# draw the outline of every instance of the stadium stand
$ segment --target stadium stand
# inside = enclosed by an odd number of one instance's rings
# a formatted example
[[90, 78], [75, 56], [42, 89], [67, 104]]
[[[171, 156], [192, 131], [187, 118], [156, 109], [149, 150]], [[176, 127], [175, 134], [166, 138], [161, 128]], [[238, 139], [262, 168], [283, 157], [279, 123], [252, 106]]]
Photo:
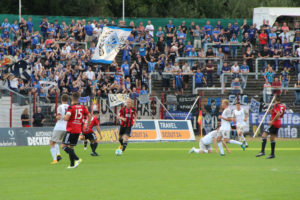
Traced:
[[[215, 20], [203, 20], [197, 24], [197, 21], [176, 19], [174, 24], [171, 19], [163, 25], [164, 21], [155, 22], [153, 27], [151, 20], [142, 20], [136, 19], [127, 25], [133, 28], [127, 44], [118, 54], [113, 64], [109, 65], [94, 64], [90, 62], [99, 35], [103, 27], [109, 25], [116, 25], [121, 22], [106, 19], [100, 20], [93, 19], [59, 20], [44, 18], [38, 22], [36, 17], [24, 19], [20, 23], [16, 20], [16, 16], [9, 16], [9, 21], [6, 17], [1, 23], [0, 53], [1, 69], [1, 85], [12, 90], [18, 99], [15, 103], [21, 111], [29, 101], [25, 101], [26, 97], [37, 95], [37, 106], [44, 106], [44, 110], [49, 110], [48, 113], [55, 113], [53, 105], [57, 100], [57, 94], [70, 93], [81, 90], [82, 96], [100, 96], [105, 99], [108, 93], [133, 93], [134, 86], [138, 94], [144, 87], [144, 92], [157, 96], [161, 96], [162, 92], [166, 94], [183, 94], [188, 95], [204, 89], [204, 95], [217, 97], [226, 94], [246, 94], [250, 97], [263, 98], [268, 103], [264, 96], [267, 91], [263, 92], [264, 85], [267, 80], [274, 83], [275, 77], [280, 78], [280, 85], [292, 88], [299, 78], [300, 70], [300, 27], [298, 21], [294, 24], [277, 23], [272, 27], [265, 23], [262, 27], [255, 27], [250, 21], [234, 20], [221, 21]], [[293, 104], [295, 100], [294, 89], [282, 93], [282, 100], [295, 111], [300, 112], [300, 107]], [[8, 93], [3, 92], [0, 109], [8, 103]], [[241, 64], [246, 73], [247, 65], [250, 72], [246, 81], [241, 72]], [[127, 63], [130, 67], [128, 84], [124, 73]], [[179, 70], [183, 71], [184, 84], [178, 81]], [[53, 124], [55, 120], [53, 115], [48, 123]], [[232, 90], [235, 85], [242, 89]], [[179, 90], [181, 85], [185, 90]], [[196, 71], [200, 67], [200, 74]], [[92, 34], [92, 38], [86, 36]], [[226, 78], [227, 83], [223, 83]], [[228, 90], [224, 88], [232, 88]]]

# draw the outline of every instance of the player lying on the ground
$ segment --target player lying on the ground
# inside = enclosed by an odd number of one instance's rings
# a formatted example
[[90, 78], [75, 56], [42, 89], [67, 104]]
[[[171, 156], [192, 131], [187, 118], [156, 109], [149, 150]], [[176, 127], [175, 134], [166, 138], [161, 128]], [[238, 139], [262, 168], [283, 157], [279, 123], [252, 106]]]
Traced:
[[[194, 152], [198, 154], [203, 153], [212, 153], [212, 144], [214, 144], [214, 148], [215, 148], [217, 154], [219, 153], [218, 150], [216, 139], [217, 139], [218, 132], [219, 128], [218, 129], [211, 132], [207, 134], [202, 138], [200, 139], [199, 144], [200, 149], [196, 149], [194, 146], [189, 152], [190, 153], [194, 153]], [[225, 142], [223, 142], [223, 144], [225, 147], [228, 153], [231, 153], [227, 146]]]
[[229, 108], [229, 102], [227, 99], [223, 99], [221, 105], [224, 110], [223, 111], [221, 116], [220, 114], [218, 118], [221, 119], [221, 124], [220, 131], [218, 131], [218, 134], [217, 141], [220, 152], [220, 155], [223, 156], [225, 155], [223, 148], [222, 139], [227, 143], [234, 144], [241, 146], [242, 149], [245, 150], [245, 146], [240, 142], [233, 140], [230, 139], [231, 124], [229, 123], [233, 120], [230, 109]]
[[237, 102], [236, 104], [236, 108], [233, 112], [233, 116], [234, 120], [236, 123], [237, 132], [239, 140], [242, 140], [243, 144], [246, 147], [248, 147], [248, 145], [244, 136], [244, 129], [245, 131], [246, 124], [249, 114], [245, 112], [246, 111], [242, 108], [241, 107], [240, 102]]
[[57, 114], [56, 119], [57, 121], [52, 134], [50, 141], [50, 150], [53, 160], [51, 163], [51, 164], [55, 164], [62, 159], [59, 148], [59, 145], [57, 144], [61, 143], [64, 136], [66, 132], [66, 128], [67, 122], [63, 119], [66, 113], [67, 108], [69, 107], [68, 102], [69, 97], [67, 94], [63, 94], [61, 97], [62, 106], [61, 104], [57, 109]]
[[92, 119], [89, 126], [87, 131], [85, 131], [88, 124], [88, 118], [85, 119], [83, 127], [83, 132], [82, 136], [85, 141], [88, 140], [90, 141], [90, 146], [92, 150], [91, 155], [92, 156], [98, 156], [98, 154], [96, 152], [97, 147], [98, 145], [97, 141], [97, 137], [93, 130], [93, 127], [97, 127], [96, 128], [100, 136], [100, 141], [102, 138], [102, 136], [100, 131], [99, 120], [98, 122], [99, 112], [97, 111], [93, 111], [93, 114]]
[[277, 96], [275, 98], [275, 103], [272, 110], [270, 111], [271, 113], [271, 119], [268, 124], [269, 126], [264, 132], [262, 136], [262, 143], [261, 152], [256, 155], [256, 157], [260, 157], [265, 155], [265, 147], [267, 142], [267, 138], [268, 134], [270, 134], [271, 146], [271, 153], [269, 157], [266, 158], [269, 159], [275, 158], [275, 150], [276, 138], [278, 134], [278, 131], [281, 126], [281, 119], [284, 115], [285, 111], [285, 106], [280, 103], [280, 98], [281, 97]]
[[137, 115], [136, 111], [134, 107], [132, 107], [132, 101], [129, 97], [126, 101], [126, 106], [122, 107], [120, 111], [120, 116], [118, 117], [121, 121], [121, 123], [119, 133], [119, 140], [120, 144], [119, 149], [123, 151], [121, 152], [124, 152], [127, 146], [129, 137], [131, 136], [131, 129], [137, 119]]
[[62, 149], [68, 154], [69, 154], [70, 163], [69, 170], [78, 166], [82, 160], [75, 154], [74, 148], [76, 145], [78, 141], [79, 136], [82, 130], [82, 124], [83, 120], [87, 115], [88, 119], [88, 122], [85, 131], [89, 131], [87, 130], [90, 124], [91, 118], [91, 116], [89, 112], [84, 106], [79, 104], [79, 100], [80, 94], [76, 92], [74, 92], [72, 96], [72, 105], [68, 107], [66, 114], [63, 119], [67, 121], [67, 127], [66, 129], [67, 131], [63, 139]]

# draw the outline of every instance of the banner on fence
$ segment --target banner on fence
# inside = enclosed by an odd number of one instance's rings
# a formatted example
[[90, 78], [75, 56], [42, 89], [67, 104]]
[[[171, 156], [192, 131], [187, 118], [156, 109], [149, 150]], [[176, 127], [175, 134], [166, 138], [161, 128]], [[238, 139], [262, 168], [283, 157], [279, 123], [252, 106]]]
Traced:
[[190, 120], [186, 121], [184, 120], [157, 120], [158, 126], [159, 127], [157, 127], [161, 137], [161, 140], [173, 141], [180, 140], [195, 140], [195, 137], [191, 122]]
[[127, 98], [128, 98], [128, 94], [108, 94], [109, 102], [110, 107], [114, 107], [126, 102]]
[[132, 128], [132, 131], [131, 136], [129, 140], [132, 141], [155, 141], [160, 140], [160, 134], [158, 134], [154, 120], [138, 120], [134, 125]]
[[92, 56], [91, 62], [98, 63], [100, 63], [111, 64], [115, 58], [119, 51], [124, 45], [132, 29], [128, 28], [124, 28], [112, 26], [106, 26], [108, 27], [104, 27], [102, 32], [98, 40], [98, 42], [94, 53]]
[[254, 113], [258, 113], [259, 111], [260, 106], [260, 102], [259, 102], [256, 100], [252, 98], [250, 102], [250, 111]]
[[[286, 113], [281, 120], [281, 128], [280, 128], [278, 133], [278, 137], [287, 138], [296, 138], [300, 137], [300, 114], [290, 113]], [[250, 125], [253, 133], [255, 132], [257, 127], [261, 121], [263, 117], [264, 113], [250, 113]], [[259, 132], [262, 133], [265, 129], [269, 127], [268, 123], [271, 119], [271, 115], [268, 114], [266, 118], [263, 122], [262, 127]]]
[[[174, 111], [169, 111], [169, 113], [167, 112], [164, 113], [164, 119], [172, 119], [174, 118], [176, 120], [185, 120], [188, 114], [188, 112]], [[192, 120], [193, 118], [193, 113], [190, 113], [189, 117], [188, 115], [188, 120]]]

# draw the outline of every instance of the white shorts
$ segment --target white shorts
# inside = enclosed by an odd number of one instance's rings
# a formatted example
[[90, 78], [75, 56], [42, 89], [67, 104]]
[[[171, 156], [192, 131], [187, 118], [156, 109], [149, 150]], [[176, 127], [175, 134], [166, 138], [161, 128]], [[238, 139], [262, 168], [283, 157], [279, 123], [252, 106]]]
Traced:
[[219, 137], [220, 136], [224, 139], [229, 139], [230, 137], [230, 131], [227, 131], [222, 130], [218, 131], [218, 132], [217, 136]]
[[66, 131], [56, 130], [54, 130], [51, 137], [50, 141], [56, 142], [57, 143], [61, 143], [63, 139], [63, 138], [65, 135]]
[[210, 145], [204, 145], [201, 139], [199, 143], [200, 150], [206, 150], [211, 151], [212, 150], [212, 146]]

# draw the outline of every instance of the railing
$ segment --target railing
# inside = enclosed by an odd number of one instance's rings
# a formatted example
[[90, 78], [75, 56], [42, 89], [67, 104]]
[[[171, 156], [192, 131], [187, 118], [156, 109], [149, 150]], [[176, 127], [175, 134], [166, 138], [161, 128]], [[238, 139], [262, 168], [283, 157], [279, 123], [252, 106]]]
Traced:
[[[85, 50], [87, 50], [87, 43], [85, 42], [74, 42], [72, 43], [84, 45], [85, 46]], [[61, 44], [65, 44], [68, 42], [58, 41], [56, 43]]]
[[[215, 44], [217, 43], [206, 43], [204, 46], [204, 51], [206, 52], [208, 48], [208, 46], [217, 46], [215, 45], [224, 46], [243, 46], [243, 44], [239, 42], [238, 43], [234, 43], [230, 44], [232, 43], [227, 44], [223, 43]], [[251, 49], [252, 51], [252, 46], [253, 45], [249, 44]]]
[[256, 58], [255, 63], [255, 69], [256, 75], [256, 79], [258, 79], [259, 71], [258, 67], [258, 63], [259, 61], [268, 60], [300, 60], [300, 57], [281, 57], [277, 58]]

